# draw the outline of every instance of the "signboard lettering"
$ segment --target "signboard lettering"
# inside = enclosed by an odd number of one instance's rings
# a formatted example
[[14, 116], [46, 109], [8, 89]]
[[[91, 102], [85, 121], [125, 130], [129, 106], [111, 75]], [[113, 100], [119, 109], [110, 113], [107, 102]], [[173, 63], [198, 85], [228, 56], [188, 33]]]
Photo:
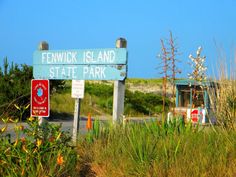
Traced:
[[77, 63], [77, 57], [76, 59], [77, 52], [54, 52], [56, 53], [48, 52], [42, 52], [42, 64], [49, 64], [62, 63], [66, 63], [70, 64], [73, 63]]
[[39, 51], [35, 51], [33, 57], [33, 63], [34, 65], [41, 64], [91, 64], [126, 64], [127, 62], [127, 50], [124, 48], [113, 48], [111, 49], [96, 49], [76, 50], [55, 50]]
[[55, 50], [41, 51], [36, 51], [34, 54], [33, 61], [34, 69], [33, 74], [35, 78], [46, 79], [57, 79], [80, 80], [124, 80], [127, 74], [127, 66], [126, 68], [127, 60], [127, 50], [123, 48], [115, 48], [113, 49], [98, 49], [76, 50], [63, 50], [59, 51]]
[[36, 65], [38, 66], [34, 66], [34, 72], [33, 70], [34, 76], [35, 78], [46, 79], [52, 79], [73, 80], [123, 80], [126, 76], [126, 65]]
[[113, 64], [115, 63], [116, 55], [114, 50], [109, 50], [107, 51], [99, 51], [96, 57], [96, 53], [95, 55], [93, 51], [88, 51], [84, 52], [83, 62], [86, 63], [106, 63]]

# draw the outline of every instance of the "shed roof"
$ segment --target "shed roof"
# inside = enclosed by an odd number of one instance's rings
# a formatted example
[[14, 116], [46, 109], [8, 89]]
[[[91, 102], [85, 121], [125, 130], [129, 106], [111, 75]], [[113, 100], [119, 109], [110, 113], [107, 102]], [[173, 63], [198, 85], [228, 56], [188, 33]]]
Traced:
[[175, 84], [176, 86], [179, 85], [192, 85], [201, 86], [199, 85], [206, 86], [214, 86], [215, 84], [216, 83], [212, 81], [208, 81], [198, 82], [194, 80], [186, 79], [177, 79], [179, 80], [175, 80]]

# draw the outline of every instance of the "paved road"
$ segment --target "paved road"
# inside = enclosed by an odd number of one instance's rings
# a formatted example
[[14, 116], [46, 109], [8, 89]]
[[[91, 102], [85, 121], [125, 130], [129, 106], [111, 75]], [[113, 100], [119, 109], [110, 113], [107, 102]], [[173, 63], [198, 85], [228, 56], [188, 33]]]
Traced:
[[[63, 131], [67, 131], [71, 133], [72, 136], [73, 124], [73, 118], [71, 118], [67, 120], [63, 120], [59, 119], [57, 120], [55, 119], [51, 121], [48, 123], [59, 124], [57, 125], [62, 124], [62, 129]], [[85, 134], [87, 132], [86, 127], [87, 118], [83, 117], [80, 118], [79, 134]], [[6, 130], [5, 134], [11, 134], [11, 136], [14, 140], [15, 134], [14, 129], [15, 125], [14, 123], [8, 123], [7, 132]], [[155, 119], [153, 118], [141, 118], [131, 117], [133, 118], [127, 118], [130, 120], [128, 121], [143, 122], [144, 120], [149, 121]], [[99, 118], [99, 119], [101, 122], [105, 122], [109, 120], [110, 119], [103, 118]], [[19, 126], [20, 124], [26, 128], [28, 127], [27, 123], [23, 122], [22, 123], [18, 123]], [[4, 125], [5, 124], [0, 124], [0, 128], [2, 128]], [[93, 119], [92, 119], [93, 121], [95, 120]]]
[[[73, 119], [69, 119], [71, 120], [57, 120], [49, 121], [49, 123], [58, 124], [58, 125], [62, 124], [62, 129], [63, 131], [67, 131], [71, 133], [72, 136], [73, 123]], [[15, 128], [15, 123], [8, 123], [7, 126], [7, 131], [3, 134], [10, 134], [13, 139], [14, 139], [16, 135], [15, 136], [14, 126]], [[82, 118], [80, 121], [80, 125], [79, 132], [81, 134], [85, 134], [86, 132], [86, 123], [87, 119]], [[23, 123], [18, 123], [18, 125], [22, 125], [25, 128], [29, 127], [27, 126], [29, 125], [25, 122], [21, 122]], [[0, 124], [0, 128], [1, 128], [6, 125], [3, 124]]]

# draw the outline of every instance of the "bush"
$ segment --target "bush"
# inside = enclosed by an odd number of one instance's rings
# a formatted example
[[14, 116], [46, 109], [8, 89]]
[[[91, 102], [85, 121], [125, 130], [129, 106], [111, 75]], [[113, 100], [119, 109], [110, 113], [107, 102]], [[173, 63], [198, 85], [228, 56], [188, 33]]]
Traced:
[[[31, 81], [33, 78], [33, 67], [28, 65], [24, 64], [19, 65], [12, 62], [10, 66], [7, 58], [6, 57], [3, 61], [3, 70], [1, 66], [0, 69], [0, 115], [5, 113], [7, 117], [8, 116], [12, 116], [17, 117], [19, 116], [16, 111], [14, 104], [16, 104], [19, 106], [25, 106], [29, 104], [30, 102], [31, 85]], [[50, 81], [50, 85], [51, 93], [53, 92], [51, 91], [59, 91], [64, 89], [65, 82], [62, 80], [52, 80], [54, 81]], [[26, 109], [24, 116], [25, 117], [29, 117], [30, 112]]]
[[0, 103], [1, 107], [0, 108], [0, 114], [3, 114], [3, 112], [11, 116], [15, 115], [16, 113], [14, 106], [14, 104], [25, 106], [30, 103], [30, 87], [32, 76], [33, 70], [31, 66], [28, 66], [24, 64], [21, 65], [15, 64], [12, 62], [10, 68], [7, 58], [5, 58], [4, 60], [3, 67], [3, 71], [0, 66], [0, 70]]
[[[39, 126], [38, 121], [30, 117], [27, 122], [28, 124], [28, 128], [23, 127], [22, 125], [18, 123], [18, 120], [14, 121], [8, 118], [6, 119], [2, 119], [5, 123], [0, 132], [0, 141], [1, 145], [0, 150], [0, 172], [1, 176], [66, 176], [75, 175], [75, 169], [77, 161], [77, 154], [74, 148], [70, 144], [71, 136], [66, 132], [61, 131], [61, 126], [56, 125], [52, 124], [48, 124], [43, 126]], [[6, 133], [8, 125], [8, 122], [15, 122], [15, 138], [11, 139], [10, 135]]]
[[[145, 115], [152, 115], [156, 114], [161, 113], [162, 110], [155, 109], [157, 108], [157, 107], [162, 105], [162, 97], [159, 95], [151, 93], [144, 93], [136, 91], [134, 93], [128, 90], [126, 90], [125, 101], [125, 106], [126, 104], [134, 110]], [[168, 107], [170, 103], [170, 101], [168, 100], [166, 100], [166, 107]], [[129, 111], [129, 109], [126, 109], [126, 111]], [[124, 112], [127, 113], [129, 112]]]
[[98, 84], [88, 83], [86, 81], [85, 88], [85, 92], [91, 94], [89, 95], [94, 95], [99, 97], [106, 98], [113, 96], [113, 86], [109, 85], [102, 84]]

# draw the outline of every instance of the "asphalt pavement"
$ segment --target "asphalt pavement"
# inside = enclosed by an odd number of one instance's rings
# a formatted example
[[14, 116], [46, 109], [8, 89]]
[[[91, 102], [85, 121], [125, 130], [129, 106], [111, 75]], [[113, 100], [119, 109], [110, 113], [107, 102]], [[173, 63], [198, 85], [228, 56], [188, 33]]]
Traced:
[[[61, 123], [62, 127], [62, 131], [66, 131], [70, 133], [72, 136], [73, 126], [73, 118], [69, 118], [67, 119], [57, 119], [49, 120], [48, 122], [51, 124], [55, 124], [60, 125]], [[86, 128], [87, 118], [85, 117], [80, 117], [79, 128], [79, 135], [81, 135], [86, 134], [87, 130]], [[3, 134], [10, 134], [12, 139], [14, 139], [16, 135], [15, 134], [14, 128], [16, 124], [14, 123], [8, 123], [7, 125], [7, 129], [5, 133]], [[148, 121], [152, 120], [156, 120], [156, 118], [152, 118], [136, 117], [132, 117], [128, 118], [125, 119], [130, 122], [134, 122], [132, 121], [139, 123], [144, 121], [144, 120]], [[109, 118], [99, 117], [98, 120], [102, 122], [106, 122], [110, 120], [111, 122], [111, 118]], [[29, 127], [27, 126], [29, 125], [25, 122], [21, 122], [17, 124], [20, 125], [21, 125], [25, 128]], [[0, 128], [2, 128], [5, 126], [2, 122], [0, 125]], [[92, 118], [92, 121], [96, 120], [94, 119], [96, 118]]]

